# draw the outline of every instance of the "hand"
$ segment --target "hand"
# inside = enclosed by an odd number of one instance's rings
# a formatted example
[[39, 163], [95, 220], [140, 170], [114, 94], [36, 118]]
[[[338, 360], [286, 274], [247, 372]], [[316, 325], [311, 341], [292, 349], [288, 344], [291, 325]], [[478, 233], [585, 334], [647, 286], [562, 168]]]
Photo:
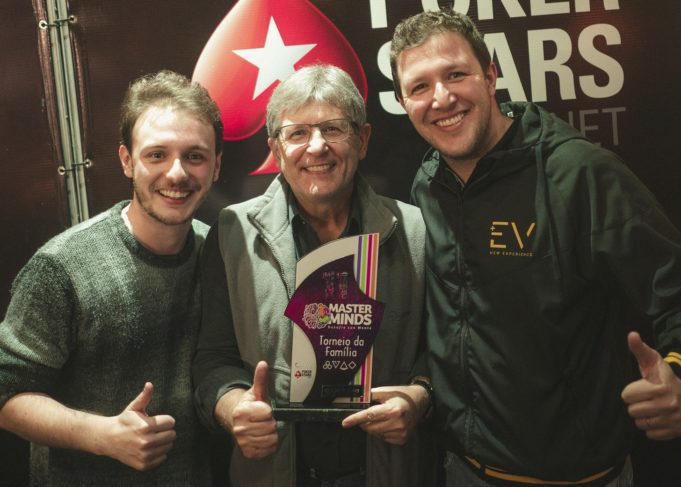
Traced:
[[146, 409], [153, 396], [153, 385], [148, 382], [144, 386], [143, 390], [118, 416], [105, 418], [105, 428], [100, 437], [102, 441], [100, 447], [101, 453], [117, 460], [124, 464], [141, 471], [152, 469], [165, 461], [176, 437], [174, 429], [175, 421], [170, 415], [147, 416]]
[[629, 348], [636, 358], [642, 378], [626, 386], [622, 393], [622, 398], [628, 405], [628, 411], [638, 428], [646, 432], [646, 437], [657, 440], [667, 440], [681, 436], [681, 381], [657, 351], [651, 348], [642, 341], [638, 333], [630, 332], [627, 338]]
[[380, 403], [345, 418], [342, 423], [343, 427], [348, 428], [359, 425], [365, 432], [381, 438], [388, 443], [396, 445], [404, 445], [423, 415], [428, 410], [429, 396], [422, 386], [416, 385], [406, 385], [404, 386], [392, 386], [372, 388], [372, 400]]
[[272, 454], [276, 451], [278, 443], [278, 435], [276, 429], [276, 425], [269, 400], [267, 389], [268, 366], [266, 362], [262, 361], [257, 364], [254, 374], [253, 385], [249, 390], [235, 390], [239, 396], [231, 410], [231, 418], [228, 422], [231, 426], [231, 432], [235, 440], [245, 457], [251, 459], [262, 459]]

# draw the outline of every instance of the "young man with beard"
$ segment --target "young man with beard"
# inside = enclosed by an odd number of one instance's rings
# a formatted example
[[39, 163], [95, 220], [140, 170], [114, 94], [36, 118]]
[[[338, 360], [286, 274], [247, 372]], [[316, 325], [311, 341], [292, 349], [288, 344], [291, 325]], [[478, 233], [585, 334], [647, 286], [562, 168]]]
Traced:
[[[398, 24], [389, 53], [396, 95], [417, 131], [432, 145], [413, 183], [412, 199], [421, 209], [427, 226], [426, 336], [429, 371], [435, 395], [435, 426], [448, 453], [447, 485], [631, 485], [630, 449], [635, 425], [655, 440], [681, 436], [681, 289], [681, 235], [666, 218], [654, 198], [614, 154], [591, 143], [564, 122], [532, 103], [509, 103], [498, 106], [495, 99], [496, 70], [481, 35], [469, 18], [449, 9], [418, 14]], [[634, 316], [638, 326], [652, 324], [658, 352], [644, 344], [631, 325]], [[631, 365], [635, 356], [643, 378], [636, 380]]]
[[[418, 374], [417, 358], [421, 352], [425, 230], [418, 208], [376, 194], [358, 171], [359, 163], [366, 156], [371, 127], [366, 121], [365, 103], [348, 74], [335, 66], [321, 65], [303, 67], [276, 87], [267, 106], [268, 143], [282, 170], [262, 196], [223, 209], [207, 238], [202, 262], [203, 320], [194, 367], [197, 404], [203, 421], [212, 428], [229, 430], [236, 442], [231, 463], [231, 477], [234, 487], [309, 487], [324, 486], [365, 487], [404, 487], [432, 485], [435, 470], [432, 443], [419, 426], [430, 402], [427, 386], [411, 384]], [[331, 239], [367, 233], [380, 233], [376, 299], [387, 306], [373, 348], [372, 398], [376, 404], [337, 423], [304, 422], [276, 423], [268, 397], [288, 402], [291, 372], [292, 323], [283, 315], [294, 290], [296, 261]]]
[[222, 142], [222, 125], [218, 108], [201, 86], [176, 73], [164, 71], [138, 79], [130, 86], [122, 106], [120, 160], [124, 174], [133, 181], [133, 197], [49, 240], [29, 261], [14, 281], [11, 301], [0, 329], [0, 426], [31, 441], [31, 485], [42, 486], [98, 485], [103, 486], [163, 486], [210, 485], [209, 471], [191, 398], [190, 363], [195, 345], [200, 315], [197, 260], [208, 227], [192, 218], [219, 173]]

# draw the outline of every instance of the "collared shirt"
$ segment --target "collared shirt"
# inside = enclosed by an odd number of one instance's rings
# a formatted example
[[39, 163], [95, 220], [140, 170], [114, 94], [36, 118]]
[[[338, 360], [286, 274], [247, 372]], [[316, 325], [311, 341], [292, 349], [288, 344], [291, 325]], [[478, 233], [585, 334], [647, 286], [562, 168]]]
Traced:
[[[289, 220], [293, 230], [293, 235], [296, 247], [296, 256], [299, 259], [319, 247], [321, 243], [312, 225], [308, 222], [300, 211], [297, 201], [289, 189], [288, 200], [288, 208]], [[347, 222], [345, 227], [339, 238], [358, 235], [361, 233], [362, 226], [361, 215], [359, 208], [359, 203], [354, 192], [351, 198], [351, 206]]]
[[[366, 467], [366, 434], [358, 427], [344, 429], [339, 423], [327, 422], [296, 422], [297, 458], [298, 469], [308, 473], [313, 468], [322, 479], [339, 477]], [[288, 212], [293, 234], [298, 259], [319, 247], [321, 243], [311, 224], [305, 220], [292, 193], [288, 193]], [[347, 223], [339, 238], [361, 234], [362, 229], [361, 214], [357, 194], [353, 191], [350, 210]]]

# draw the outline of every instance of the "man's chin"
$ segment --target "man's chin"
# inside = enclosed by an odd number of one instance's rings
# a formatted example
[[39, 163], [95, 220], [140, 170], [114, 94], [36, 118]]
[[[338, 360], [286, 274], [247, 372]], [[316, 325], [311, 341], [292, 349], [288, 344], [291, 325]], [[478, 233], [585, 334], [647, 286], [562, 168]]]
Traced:
[[151, 209], [145, 208], [145, 211], [149, 217], [164, 225], [169, 226], [175, 226], [184, 225], [192, 221], [194, 212], [187, 214], [180, 215], [176, 214], [162, 214]]

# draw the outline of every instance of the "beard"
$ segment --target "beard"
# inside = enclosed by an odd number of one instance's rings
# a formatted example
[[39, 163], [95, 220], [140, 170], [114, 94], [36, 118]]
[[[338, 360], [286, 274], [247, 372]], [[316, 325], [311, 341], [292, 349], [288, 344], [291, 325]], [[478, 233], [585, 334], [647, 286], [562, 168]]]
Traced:
[[[480, 118], [480, 122], [473, 128], [472, 138], [463, 146], [449, 151], [439, 150], [446, 160], [453, 163], [460, 162], [464, 162], [477, 161], [486, 155], [494, 146], [490, 139], [492, 136], [491, 129], [490, 114], [486, 112], [485, 116]], [[489, 111], [489, 107], [485, 107], [485, 110]]]
[[[143, 211], [149, 216], [160, 223], [165, 225], [172, 226], [183, 225], [193, 220], [194, 211], [184, 218], [171, 218], [165, 217], [154, 211], [151, 200], [145, 192], [140, 189], [135, 179], [132, 180], [135, 197]], [[206, 196], [205, 193], [202, 198], [195, 204], [197, 208]], [[187, 188], [178, 188], [182, 190]]]

